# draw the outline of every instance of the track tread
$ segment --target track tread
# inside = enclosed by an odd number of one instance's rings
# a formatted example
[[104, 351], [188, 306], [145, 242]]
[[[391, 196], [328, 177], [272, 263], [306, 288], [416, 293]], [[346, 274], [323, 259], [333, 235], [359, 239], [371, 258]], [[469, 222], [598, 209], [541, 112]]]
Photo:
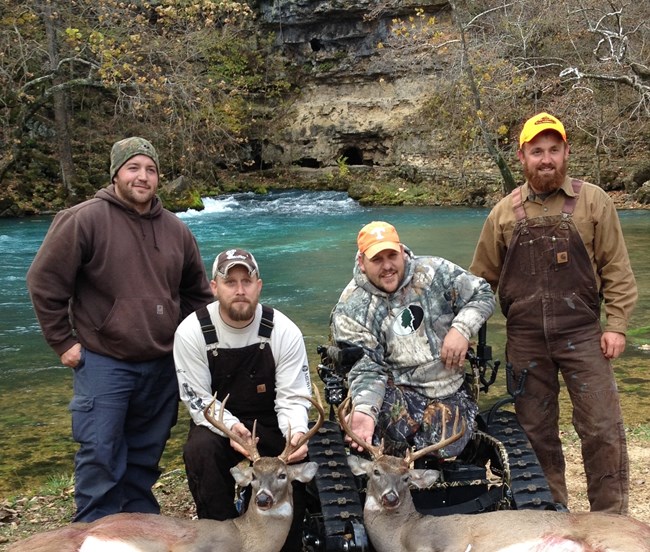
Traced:
[[517, 421], [514, 413], [506, 410], [499, 410], [491, 419], [488, 428], [488, 433], [503, 443], [508, 454], [511, 477], [511, 491], [516, 509], [535, 509], [542, 510], [555, 509], [555, 504], [547, 482], [536, 455], [531, 446], [523, 430]]
[[355, 525], [362, 527], [363, 519], [363, 508], [359, 491], [354, 477], [347, 463], [347, 453], [338, 423], [327, 420], [315, 436], [309, 441], [309, 459], [318, 463], [319, 467], [314, 482], [320, 503], [324, 533], [324, 550], [331, 551], [353, 549], [349, 547], [350, 527], [351, 522], [359, 522]]

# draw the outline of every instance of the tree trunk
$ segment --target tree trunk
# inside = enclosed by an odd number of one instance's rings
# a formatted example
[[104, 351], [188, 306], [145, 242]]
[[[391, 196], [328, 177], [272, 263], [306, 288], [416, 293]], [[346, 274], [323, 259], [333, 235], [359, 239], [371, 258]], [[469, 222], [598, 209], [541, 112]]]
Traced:
[[495, 145], [496, 141], [484, 120], [481, 113], [481, 96], [475, 80], [465, 36], [465, 29], [455, 1], [451, 0], [450, 5], [452, 9], [454, 20], [459, 30], [460, 34], [462, 49], [463, 66], [473, 98], [478, 122], [484, 142], [489, 154], [497, 166], [503, 179], [504, 196], [516, 188], [517, 184], [505, 159]]
[[[61, 171], [61, 177], [67, 199], [72, 200], [75, 194], [73, 185], [76, 178], [76, 173], [73, 161], [71, 139], [69, 129], [70, 116], [67, 90], [60, 88], [53, 91], [53, 106], [56, 137], [56, 143]], [[57, 38], [57, 23], [58, 15], [52, 8], [51, 2], [45, 1], [42, 5], [41, 14], [46, 31], [48, 55], [50, 62], [50, 67], [53, 77], [52, 81], [55, 86], [61, 84], [64, 80], [59, 71], [59, 54]]]

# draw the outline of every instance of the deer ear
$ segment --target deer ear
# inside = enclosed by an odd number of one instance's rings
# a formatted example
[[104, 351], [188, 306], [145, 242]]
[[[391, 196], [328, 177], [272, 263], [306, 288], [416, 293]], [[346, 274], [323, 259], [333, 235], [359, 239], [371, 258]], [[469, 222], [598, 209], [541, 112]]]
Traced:
[[243, 488], [249, 486], [253, 479], [253, 466], [241, 467], [237, 465], [229, 469], [238, 486]]
[[348, 464], [352, 472], [356, 476], [367, 475], [373, 462], [369, 460], [356, 455], [349, 455], [347, 458]]
[[420, 489], [428, 488], [429, 487], [438, 480], [440, 476], [440, 472], [436, 470], [431, 470], [411, 469], [409, 473], [411, 477], [409, 484]]
[[288, 468], [291, 480], [296, 480], [301, 482], [306, 483], [312, 480], [316, 473], [319, 465], [315, 462], [300, 463], [302, 464], [289, 465]]

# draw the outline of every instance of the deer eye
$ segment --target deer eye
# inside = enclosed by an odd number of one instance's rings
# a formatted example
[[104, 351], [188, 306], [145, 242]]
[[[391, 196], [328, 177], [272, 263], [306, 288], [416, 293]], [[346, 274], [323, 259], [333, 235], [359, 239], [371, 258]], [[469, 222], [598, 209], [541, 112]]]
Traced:
[[285, 473], [280, 473], [278, 477], [278, 479], [282, 480], [286, 480], [287, 478], [287, 474]]
[[381, 475], [379, 470], [378, 469], [374, 469], [373, 471], [373, 475], [379, 477]]

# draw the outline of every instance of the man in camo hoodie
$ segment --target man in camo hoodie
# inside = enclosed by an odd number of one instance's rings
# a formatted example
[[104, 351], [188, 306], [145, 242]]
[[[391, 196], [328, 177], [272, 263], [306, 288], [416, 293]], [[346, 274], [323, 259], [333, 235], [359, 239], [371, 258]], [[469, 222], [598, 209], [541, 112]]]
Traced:
[[470, 339], [494, 312], [495, 298], [488, 283], [445, 259], [431, 256], [417, 257], [400, 242], [396, 229], [386, 222], [376, 221], [365, 225], [358, 234], [358, 252], [352, 280], [346, 287], [332, 313], [331, 330], [333, 340], [340, 346], [362, 346], [365, 355], [354, 364], [349, 374], [349, 384], [354, 410], [350, 423], [352, 430], [366, 442], [377, 444], [384, 439], [388, 452], [399, 453], [407, 446], [423, 447], [439, 440], [443, 429], [450, 434], [454, 416], [447, 418], [447, 428], [442, 428], [442, 404], [453, 414], [457, 410], [468, 426], [462, 438], [437, 452], [440, 457], [454, 457], [463, 450], [471, 436], [478, 407], [464, 384], [464, 362]]

